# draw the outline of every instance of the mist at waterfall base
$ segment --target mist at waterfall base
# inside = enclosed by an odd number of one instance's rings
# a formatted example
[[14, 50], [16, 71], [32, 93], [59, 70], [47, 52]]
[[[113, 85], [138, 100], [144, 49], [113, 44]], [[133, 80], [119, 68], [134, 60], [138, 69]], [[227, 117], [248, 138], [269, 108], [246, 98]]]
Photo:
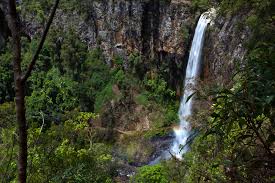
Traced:
[[184, 91], [180, 106], [178, 113], [180, 121], [179, 127], [174, 128], [174, 133], [175, 137], [172, 145], [169, 150], [164, 150], [159, 156], [150, 163], [152, 165], [157, 163], [161, 160], [170, 159], [172, 155], [179, 159], [182, 159], [182, 155], [187, 152], [189, 148], [188, 143], [190, 140], [193, 133], [190, 125], [188, 121], [188, 117], [192, 114], [193, 99], [194, 89], [196, 82], [199, 77], [200, 73], [200, 68], [202, 60], [202, 51], [204, 43], [204, 40], [206, 29], [211, 20], [211, 16], [214, 14], [215, 10], [211, 9], [210, 11], [206, 12], [201, 15], [196, 28], [190, 52], [187, 66], [186, 71], [184, 86]]

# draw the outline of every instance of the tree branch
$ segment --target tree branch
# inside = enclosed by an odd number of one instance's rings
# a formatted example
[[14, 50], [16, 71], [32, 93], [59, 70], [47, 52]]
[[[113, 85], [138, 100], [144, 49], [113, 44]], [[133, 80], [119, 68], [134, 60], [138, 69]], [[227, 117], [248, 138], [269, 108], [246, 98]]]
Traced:
[[38, 47], [36, 51], [28, 68], [24, 76], [22, 76], [22, 81], [25, 82], [26, 82], [26, 81], [31, 74], [32, 71], [35, 65], [39, 55], [44, 43], [48, 32], [51, 24], [53, 20], [55, 13], [59, 3], [59, 0], [56, 0], [53, 8], [50, 15], [49, 19], [47, 23], [41, 39]]

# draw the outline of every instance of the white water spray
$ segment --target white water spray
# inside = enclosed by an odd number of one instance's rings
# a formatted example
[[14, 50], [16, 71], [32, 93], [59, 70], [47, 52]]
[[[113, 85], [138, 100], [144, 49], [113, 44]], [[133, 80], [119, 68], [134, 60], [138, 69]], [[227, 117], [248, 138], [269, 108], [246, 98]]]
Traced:
[[180, 121], [180, 126], [174, 129], [175, 139], [171, 148], [171, 153], [179, 159], [181, 159], [183, 154], [187, 152], [189, 147], [187, 143], [191, 133], [191, 128], [188, 119], [192, 113], [193, 96], [187, 101], [188, 97], [194, 93], [194, 89], [195, 85], [200, 73], [201, 60], [202, 50], [204, 42], [205, 33], [207, 26], [211, 21], [211, 17], [215, 14], [215, 10], [211, 8], [211, 10], [202, 14], [199, 20], [196, 28], [194, 37], [192, 42], [192, 46], [190, 52], [186, 73], [184, 86], [184, 90], [183, 97], [181, 101], [180, 108], [178, 113]]

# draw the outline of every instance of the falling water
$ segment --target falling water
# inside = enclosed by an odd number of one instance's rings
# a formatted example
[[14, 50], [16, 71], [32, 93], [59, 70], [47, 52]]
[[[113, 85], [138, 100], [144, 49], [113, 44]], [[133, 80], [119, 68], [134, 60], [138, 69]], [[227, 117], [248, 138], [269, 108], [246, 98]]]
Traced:
[[194, 86], [196, 85], [196, 81], [199, 76], [199, 74], [201, 63], [201, 57], [205, 34], [206, 29], [211, 20], [211, 15], [214, 15], [214, 10], [210, 10], [210, 11], [203, 13], [200, 18], [197, 25], [192, 43], [192, 47], [191, 48], [187, 67], [185, 80], [183, 97], [181, 101], [180, 108], [178, 113], [180, 121], [180, 126], [174, 129], [175, 139], [171, 148], [171, 153], [178, 158], [181, 159], [183, 154], [187, 152], [189, 147], [187, 143], [191, 133], [191, 128], [188, 119], [192, 113], [193, 96], [188, 100], [189, 96], [191, 96], [194, 92]]

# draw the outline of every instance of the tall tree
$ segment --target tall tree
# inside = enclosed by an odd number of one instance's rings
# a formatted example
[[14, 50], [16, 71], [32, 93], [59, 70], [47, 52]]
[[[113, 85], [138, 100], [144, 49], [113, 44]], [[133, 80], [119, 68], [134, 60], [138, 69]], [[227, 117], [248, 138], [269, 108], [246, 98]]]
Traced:
[[25, 88], [26, 82], [30, 75], [35, 65], [37, 59], [42, 48], [47, 35], [49, 29], [54, 17], [57, 8], [60, 0], [56, 0], [51, 12], [47, 23], [42, 36], [38, 47], [30, 63], [26, 73], [22, 73], [21, 62], [22, 61], [21, 54], [21, 28], [20, 19], [16, 9], [16, 0], [8, 0], [7, 7], [6, 20], [7, 18], [9, 28], [11, 32], [12, 37], [13, 53], [13, 66], [15, 89], [15, 94], [16, 114], [18, 129], [19, 137], [18, 142], [19, 140], [18, 168], [18, 177], [20, 183], [25, 183], [27, 178], [27, 158], [28, 154], [27, 139], [27, 124], [26, 120], [25, 99]]

